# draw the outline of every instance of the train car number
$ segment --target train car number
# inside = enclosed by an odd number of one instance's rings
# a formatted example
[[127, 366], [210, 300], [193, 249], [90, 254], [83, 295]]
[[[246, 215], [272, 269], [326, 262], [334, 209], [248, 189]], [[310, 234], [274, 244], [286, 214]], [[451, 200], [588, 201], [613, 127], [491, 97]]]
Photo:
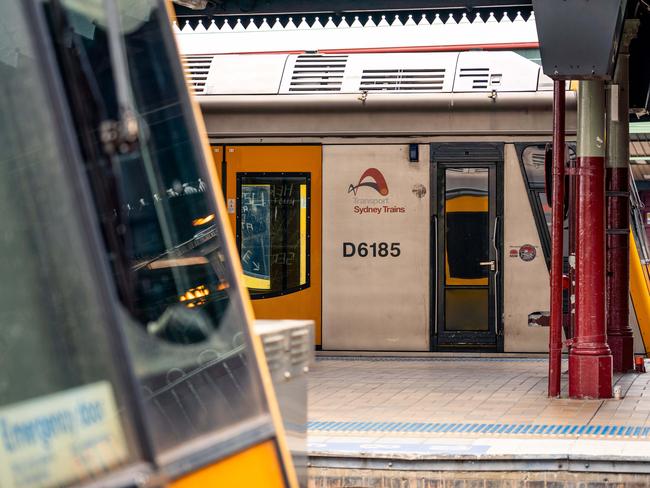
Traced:
[[401, 255], [400, 243], [374, 242], [369, 243], [363, 242], [357, 244], [350, 242], [343, 242], [343, 257], [351, 257], [355, 256], [364, 257], [397, 257]]

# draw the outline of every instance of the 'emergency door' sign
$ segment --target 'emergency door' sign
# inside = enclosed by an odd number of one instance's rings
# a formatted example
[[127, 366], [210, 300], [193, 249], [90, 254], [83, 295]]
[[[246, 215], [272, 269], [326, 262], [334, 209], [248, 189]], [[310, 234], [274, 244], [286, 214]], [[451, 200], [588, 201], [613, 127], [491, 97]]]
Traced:
[[110, 382], [103, 381], [19, 403], [0, 409], [0, 487], [42, 487], [59, 486], [103, 471], [124, 461], [128, 453]]

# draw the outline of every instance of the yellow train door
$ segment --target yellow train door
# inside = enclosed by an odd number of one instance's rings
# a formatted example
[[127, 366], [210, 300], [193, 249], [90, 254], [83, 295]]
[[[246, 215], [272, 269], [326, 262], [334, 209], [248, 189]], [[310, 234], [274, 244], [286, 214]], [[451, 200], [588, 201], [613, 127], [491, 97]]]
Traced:
[[316, 324], [315, 337], [316, 346], [321, 344], [321, 201], [322, 151], [319, 145], [305, 146], [223, 146], [213, 147], [217, 168], [225, 184], [224, 193], [226, 197], [229, 216], [242, 262], [245, 283], [249, 289], [256, 317], [263, 319], [312, 319]]

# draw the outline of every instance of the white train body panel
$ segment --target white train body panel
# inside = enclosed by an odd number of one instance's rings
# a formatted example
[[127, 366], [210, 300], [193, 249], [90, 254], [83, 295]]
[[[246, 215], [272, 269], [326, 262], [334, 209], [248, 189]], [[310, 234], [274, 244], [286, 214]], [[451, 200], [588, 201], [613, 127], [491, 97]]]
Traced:
[[[408, 163], [408, 145], [324, 145], [323, 153], [323, 349], [429, 351], [429, 346], [429, 192], [428, 146], [420, 145], [420, 162]], [[388, 192], [384, 195], [371, 186], [355, 187], [364, 173], [373, 167], [385, 178]]]
[[[504, 274], [504, 313], [503, 320], [505, 352], [543, 352], [548, 350], [548, 329], [543, 327], [528, 327], [528, 315], [534, 311], [549, 311], [550, 289], [550, 274], [544, 259], [540, 238], [529, 201], [522, 173], [514, 145], [506, 144], [504, 153], [504, 254], [503, 268]], [[530, 261], [520, 259], [518, 250], [525, 245], [532, 245], [536, 251], [536, 258]]]

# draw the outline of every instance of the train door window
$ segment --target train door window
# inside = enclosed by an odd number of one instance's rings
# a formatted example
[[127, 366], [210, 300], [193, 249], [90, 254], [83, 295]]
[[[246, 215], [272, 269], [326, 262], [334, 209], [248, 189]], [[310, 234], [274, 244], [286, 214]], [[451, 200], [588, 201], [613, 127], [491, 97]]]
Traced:
[[[120, 2], [120, 9], [108, 10], [102, 0], [53, 2], [48, 13], [54, 38], [66, 40], [58, 45], [58, 55], [94, 201], [124, 315], [124, 331], [145, 402], [146, 418], [158, 460], [176, 474], [194, 468], [181, 447], [202, 446], [206, 450], [200, 455], [192, 452], [202, 464], [273, 435], [250, 341], [246, 321], [231, 262], [224, 241], [224, 219], [219, 216], [206, 170], [208, 163], [198, 133], [163, 1]], [[129, 136], [112, 145], [98, 135], [97, 127], [117, 127]], [[220, 430], [243, 424], [235, 439], [218, 435]], [[113, 38], [115, 26], [121, 26], [117, 40]], [[128, 90], [118, 91], [119, 83], [127, 83]], [[121, 56], [113, 50], [125, 49]]]
[[487, 331], [489, 327], [488, 306], [489, 269], [480, 264], [489, 260], [491, 237], [488, 212], [489, 170], [485, 168], [450, 168], [445, 170], [445, 241], [446, 252], [445, 275], [445, 315], [444, 326], [446, 331]]
[[25, 20], [22, 2], [0, 2], [0, 24], [11, 27], [13, 35], [3, 37], [4, 49], [0, 56], [0, 274], [0, 421], [2, 436], [0, 447], [0, 486], [22, 488], [64, 486], [93, 480], [101, 484], [100, 477], [140, 461], [142, 456], [135, 433], [132, 397], [123, 363], [116, 358], [115, 325], [106, 312], [107, 307], [90, 248], [76, 187], [72, 183], [66, 162], [76, 159], [59, 132], [53, 129], [65, 123], [54, 109], [50, 83], [42, 74], [42, 61], [30, 38], [32, 31]]
[[309, 215], [310, 175], [306, 173], [237, 173], [237, 239], [246, 283], [253, 298], [261, 298], [288, 294], [309, 287]]

